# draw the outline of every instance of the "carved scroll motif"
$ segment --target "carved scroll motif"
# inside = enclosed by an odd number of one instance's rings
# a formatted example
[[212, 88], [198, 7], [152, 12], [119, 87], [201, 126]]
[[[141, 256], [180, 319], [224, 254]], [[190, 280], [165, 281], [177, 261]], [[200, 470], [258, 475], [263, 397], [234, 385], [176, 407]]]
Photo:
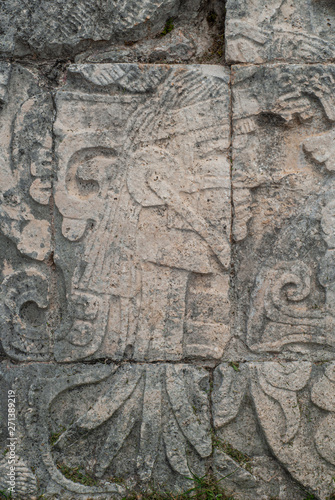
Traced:
[[311, 286], [311, 271], [303, 262], [295, 261], [278, 263], [273, 269], [262, 271], [259, 275], [253, 296], [251, 313], [249, 317], [247, 338], [248, 344], [252, 350], [257, 351], [280, 352], [287, 344], [312, 343], [334, 346], [334, 340], [328, 319], [321, 310], [313, 309], [308, 299], [312, 291]]

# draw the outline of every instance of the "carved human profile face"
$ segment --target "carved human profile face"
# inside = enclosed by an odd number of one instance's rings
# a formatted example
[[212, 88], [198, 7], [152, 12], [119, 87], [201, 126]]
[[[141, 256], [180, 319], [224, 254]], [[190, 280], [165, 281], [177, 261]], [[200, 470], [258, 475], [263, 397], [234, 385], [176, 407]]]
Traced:
[[115, 202], [122, 189], [123, 172], [114, 149], [96, 148], [91, 147], [76, 151], [72, 156], [60, 176], [55, 195], [56, 204], [63, 217], [62, 231], [64, 236], [72, 242], [82, 238], [89, 220], [97, 222], [101, 219], [105, 211], [108, 197]]
[[[228, 129], [225, 124], [219, 134], [214, 124], [228, 119], [225, 76], [209, 69], [195, 71], [195, 79], [201, 86], [204, 81], [212, 93], [209, 99], [207, 91], [184, 93], [185, 86], [194, 88], [193, 70], [146, 67], [143, 71], [134, 66], [115, 68], [79, 66], [75, 68], [96, 90], [90, 94], [59, 92], [57, 99], [57, 118], [55, 126], [57, 140], [58, 174], [55, 191], [55, 203], [61, 215], [61, 232], [78, 256], [75, 262], [60, 244], [55, 254], [60, 267], [64, 267], [67, 293], [72, 305], [70, 331], [58, 334], [57, 359], [78, 359], [104, 352], [107, 356], [121, 358], [126, 354], [136, 359], [182, 359], [183, 354], [219, 358], [229, 337], [229, 330], [224, 327], [224, 335], [220, 335], [222, 310], [225, 309], [230, 251], [228, 236], [230, 225], [229, 163], [225, 152], [228, 145]], [[188, 303], [188, 296], [194, 288], [194, 299], [200, 302], [201, 290], [215, 305], [210, 310], [214, 318], [204, 316], [194, 319], [191, 310], [196, 307]], [[106, 95], [104, 88], [115, 77], [122, 79], [124, 90], [114, 95]], [[79, 311], [79, 305], [93, 298], [97, 305], [95, 318]], [[211, 291], [213, 287], [223, 299], [223, 307]], [[215, 90], [218, 84], [224, 91], [222, 95]]]

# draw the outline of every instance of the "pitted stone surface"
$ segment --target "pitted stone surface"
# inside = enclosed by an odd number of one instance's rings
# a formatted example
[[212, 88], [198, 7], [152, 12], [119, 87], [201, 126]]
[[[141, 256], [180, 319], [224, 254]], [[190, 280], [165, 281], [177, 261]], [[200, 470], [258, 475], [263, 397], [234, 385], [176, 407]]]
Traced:
[[0, 493], [8, 489], [10, 394], [15, 393], [16, 498], [22, 500], [121, 500], [130, 495], [145, 499], [153, 489], [176, 494], [195, 489], [203, 476], [223, 488], [223, 496], [240, 500], [331, 500], [335, 498], [335, 358], [334, 354], [335, 278], [335, 67], [334, 4], [329, 0], [267, 1], [221, 0], [31, 1], [17, 0], [0, 4]]
[[332, 262], [334, 238], [333, 210], [334, 182], [332, 159], [334, 112], [333, 82], [335, 69], [333, 65], [277, 65], [266, 67], [233, 67], [233, 170], [232, 174], [234, 206], [235, 272], [235, 299], [236, 309], [234, 333], [237, 340], [235, 347], [242, 357], [256, 355], [262, 359], [279, 355], [291, 359], [334, 359], [334, 311]]
[[264, 2], [245, 0], [226, 0], [226, 28], [225, 32], [226, 46], [226, 61], [234, 63], [264, 63], [274, 61], [299, 62], [322, 62], [334, 60], [335, 40], [334, 32], [335, 14], [335, 8], [333, 0], [271, 0]]
[[240, 472], [232, 474], [226, 481], [234, 492], [238, 492], [237, 498], [285, 498], [305, 499], [307, 494], [286, 476], [284, 469], [288, 471], [293, 479], [310, 490], [320, 499], [329, 499], [334, 492], [334, 454], [332, 437], [334, 432], [334, 363], [314, 364], [307, 361], [294, 361], [292, 362], [257, 362], [238, 364], [220, 364], [214, 372], [213, 409], [216, 440], [214, 452], [214, 466], [217, 475], [227, 476], [238, 467]]
[[[232, 492], [235, 499], [280, 498], [306, 499], [306, 488], [325, 500], [333, 493], [334, 460], [331, 436], [334, 428], [334, 363], [314, 364], [307, 361], [281, 362], [222, 363], [215, 370], [212, 391], [207, 369], [187, 364], [95, 364], [91, 366], [79, 363], [63, 366], [41, 363], [19, 366], [4, 361], [1, 366], [1, 397], [6, 401], [8, 388], [16, 392], [18, 416], [17, 427], [20, 480], [18, 487], [19, 494], [34, 496], [37, 482], [47, 497], [61, 494], [63, 499], [80, 498], [121, 498], [136, 485], [143, 488], [152, 481], [174, 491], [193, 487], [189, 479], [191, 471], [201, 477], [210, 465], [227, 492]], [[82, 484], [67, 478], [66, 470], [80, 470], [92, 483]], [[1, 450], [5, 449], [7, 441], [6, 418], [1, 419]], [[211, 434], [210, 397], [212, 406], [214, 434]], [[0, 470], [5, 469], [5, 461], [1, 460]]]
[[[21, 490], [33, 488], [34, 478], [38, 477], [40, 488], [47, 494], [61, 494], [63, 499], [78, 498], [118, 498], [125, 495], [128, 488], [154, 481], [170, 488], [192, 488], [190, 469], [200, 477], [205, 473], [212, 447], [209, 407], [209, 374], [204, 368], [180, 364], [124, 364], [120, 366], [109, 364], [57, 366], [50, 364], [39, 364], [20, 366], [4, 363], [1, 367], [3, 399], [7, 398], [6, 391], [9, 387], [16, 392], [18, 417], [17, 432], [19, 439], [18, 452], [26, 457], [26, 478]], [[63, 474], [66, 467], [72, 470], [76, 468], [85, 472], [88, 477], [95, 478], [93, 486], [72, 481]], [[1, 445], [3, 450], [6, 445], [6, 423], [2, 421]]]
[[0, 224], [1, 228], [0, 243], [2, 281], [0, 293], [1, 297], [0, 312], [2, 349], [11, 357], [18, 360], [38, 360], [49, 359], [51, 352], [51, 337], [52, 311], [47, 309], [50, 297], [51, 270], [48, 264], [52, 252], [51, 229], [51, 220], [49, 202], [51, 191], [52, 164], [52, 133], [53, 107], [51, 95], [40, 87], [37, 76], [32, 72], [20, 66], [0, 63], [1, 97], [0, 122], [1, 159], [0, 168]]
[[62, 271], [67, 302], [62, 324], [55, 337], [55, 355], [58, 362], [92, 358], [131, 359], [141, 361], [177, 360], [189, 358], [211, 361], [220, 359], [229, 338], [229, 305], [228, 292], [230, 253], [230, 168], [227, 154], [229, 145], [229, 96], [227, 70], [214, 66], [139, 66], [134, 64], [114, 65], [71, 65], [68, 74], [68, 83], [56, 96], [57, 119], [55, 123], [56, 149], [58, 161], [55, 203], [61, 216], [57, 221], [55, 263]]
[[[117, 0], [107, 1], [61, 1], [51, 2], [47, 0], [25, 2], [21, 0], [17, 0], [13, 2], [2, 2], [0, 9], [1, 26], [0, 49], [2, 53], [10, 55], [25, 55], [29, 53], [37, 53], [45, 56], [52, 57], [71, 53], [81, 42], [98, 41], [105, 41], [136, 40], [154, 34], [163, 29], [166, 20], [178, 14], [180, 4], [180, 0], [133, 0], [121, 1]], [[193, 13], [198, 9], [195, 1]]]

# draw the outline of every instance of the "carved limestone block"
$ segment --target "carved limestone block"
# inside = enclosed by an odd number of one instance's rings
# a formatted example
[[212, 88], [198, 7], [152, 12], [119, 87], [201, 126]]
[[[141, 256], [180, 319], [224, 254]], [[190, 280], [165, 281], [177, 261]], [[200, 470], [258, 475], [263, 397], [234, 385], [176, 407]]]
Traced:
[[142, 66], [134, 64], [78, 64], [69, 67], [67, 84], [56, 94], [55, 150], [58, 162], [55, 190], [55, 204], [57, 209], [55, 262], [62, 275], [59, 285], [65, 292], [63, 320], [55, 336], [55, 356], [57, 361], [73, 361], [92, 358], [131, 359], [142, 361], [201, 359], [210, 362], [221, 357], [229, 337], [229, 305], [228, 294], [230, 251], [230, 166], [228, 158], [229, 138], [229, 106], [228, 73], [224, 68], [213, 66]]
[[[57, 366], [53, 364], [37, 363], [19, 366], [8, 363], [1, 363], [1, 376], [4, 404], [7, 397], [5, 389], [15, 390], [17, 403], [17, 431], [21, 459], [25, 464], [26, 488], [33, 488], [35, 476], [46, 494], [62, 492], [62, 498], [118, 498], [118, 494], [124, 496], [127, 489], [140, 485], [161, 484], [175, 491], [192, 487], [192, 473], [199, 476], [205, 475], [212, 450], [212, 439], [209, 408], [210, 385], [208, 371], [203, 368], [184, 364], [107, 364]], [[69, 471], [80, 471], [87, 479], [86, 483], [77, 481], [75, 476], [69, 477]], [[4, 422], [4, 431], [0, 436], [3, 452], [6, 445], [6, 423]]]
[[185, 7], [191, 19], [195, 17], [200, 5], [200, 0], [192, 0], [187, 3], [176, 0], [93, 0], [69, 1], [61, 0], [51, 3], [46, 0], [41, 1], [33, 0], [27, 3], [22, 0], [7, 2], [2, 2], [0, 8], [0, 50], [2, 54], [24, 56], [34, 54], [52, 59], [58, 56], [67, 57], [99, 44], [100, 49], [111, 43], [120, 42], [131, 42], [155, 35], [164, 29], [165, 24], [168, 19], [177, 17]]
[[280, 65], [268, 67], [233, 67], [233, 170], [232, 175], [234, 208], [233, 237], [236, 242], [235, 267], [236, 276], [234, 305], [236, 309], [234, 329], [237, 339], [235, 347], [242, 358], [256, 355], [263, 359], [281, 355], [288, 359], [333, 359], [335, 346], [334, 297], [334, 202], [335, 184], [333, 158], [335, 122], [333, 84], [335, 80], [335, 67], [331, 65]]
[[52, 125], [54, 114], [51, 94], [41, 87], [38, 77], [35, 73], [20, 66], [1, 62], [0, 67], [0, 253], [1, 270], [0, 303], [1, 342], [3, 351], [12, 358], [18, 360], [48, 360], [52, 354], [51, 326], [55, 324], [50, 299], [52, 249], [50, 201], [52, 177]]
[[[223, 485], [238, 495], [237, 498], [277, 498], [281, 500], [288, 498], [306, 499], [306, 491], [302, 491], [301, 487], [306, 488], [318, 498], [325, 500], [334, 495], [334, 391], [335, 387], [334, 363], [316, 364], [306, 361], [281, 362], [262, 362], [221, 364], [214, 370], [213, 405], [213, 420], [215, 432], [214, 445], [214, 469], [217, 477], [222, 477]], [[295, 482], [288, 478], [285, 471], [288, 471]]]
[[296, 1], [271, 0], [264, 2], [245, 0], [227, 0], [226, 5], [227, 10], [225, 35], [226, 43], [226, 58], [228, 62], [243, 63], [262, 63], [274, 61], [301, 62], [325, 62], [333, 59], [335, 44], [334, 30], [335, 16], [334, 2], [327, 0], [294, 0]]

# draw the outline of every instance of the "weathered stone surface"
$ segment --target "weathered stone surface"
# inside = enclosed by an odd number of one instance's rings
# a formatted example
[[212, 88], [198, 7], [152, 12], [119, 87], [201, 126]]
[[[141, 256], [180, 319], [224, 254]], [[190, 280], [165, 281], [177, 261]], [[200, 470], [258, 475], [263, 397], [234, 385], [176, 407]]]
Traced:
[[75, 57], [75, 62], [123, 63], [127, 62], [150, 63], [191, 63], [214, 64], [224, 64], [224, 34], [225, 4], [220, 0], [213, 0], [202, 2], [191, 0], [182, 0], [177, 16], [169, 19], [160, 33], [155, 34], [151, 31], [145, 38], [140, 38], [133, 42], [112, 40], [103, 44], [90, 44], [88, 50], [81, 49]]
[[227, 10], [225, 35], [226, 43], [226, 62], [241, 63], [245, 62], [254, 63], [261, 63], [275, 61], [300, 62], [319, 62], [330, 61], [334, 59], [335, 43], [334, 27], [335, 19], [335, 8], [333, 0], [297, 0], [293, 1], [271, 0], [264, 2], [245, 0], [227, 0], [226, 5]]
[[[0, 441], [2, 455], [7, 446], [6, 413], [7, 390], [15, 390], [17, 403], [17, 449], [20, 477], [17, 487], [23, 498], [34, 498], [38, 488], [46, 494], [66, 499], [77, 498], [118, 498], [134, 487], [146, 488], [154, 483], [175, 492], [193, 486], [188, 479], [192, 473], [202, 477], [210, 466], [227, 493], [231, 491], [236, 499], [276, 498], [283, 500], [290, 498], [301, 500], [306, 498], [306, 488], [322, 500], [327, 500], [334, 490], [333, 481], [335, 470], [332, 435], [334, 431], [334, 363], [315, 364], [299, 361], [295, 362], [255, 362], [243, 364], [221, 364], [215, 369], [212, 402], [214, 430], [213, 440], [211, 432], [209, 372], [203, 368], [184, 364], [93, 364], [59, 365], [40, 363], [19, 366], [6, 362], [1, 364], [1, 388], [2, 408]], [[86, 484], [69, 479], [73, 470], [79, 470], [85, 477]], [[6, 462], [2, 458], [0, 470], [5, 470]]]
[[293, 362], [266, 362], [235, 365], [221, 364], [214, 373], [213, 410], [216, 439], [214, 457], [214, 470], [218, 476], [232, 474], [224, 480], [237, 498], [252, 498], [305, 499], [307, 494], [288, 478], [286, 471], [303, 487], [314, 493], [316, 497], [325, 500], [334, 494], [334, 476], [335, 470], [333, 437], [334, 433], [334, 362], [316, 365], [306, 361]]
[[79, 54], [75, 59], [76, 63], [87, 62], [110, 63], [140, 62], [143, 63], [179, 63], [188, 62], [196, 56], [199, 48], [196, 43], [194, 33], [190, 33], [184, 29], [176, 28], [166, 35], [146, 40], [130, 45], [118, 44], [106, 50], [92, 50]]
[[229, 99], [227, 70], [216, 66], [140, 66], [133, 64], [74, 65], [69, 68], [67, 85], [56, 95], [57, 117], [55, 127], [58, 169], [54, 203], [58, 209], [55, 262], [62, 272], [66, 294], [62, 324], [55, 337], [55, 356], [58, 361], [73, 361], [90, 357], [150, 361], [195, 358], [210, 362], [221, 357], [229, 336], [229, 309], [228, 292], [230, 253], [230, 167], [227, 155], [229, 144]]
[[[97, 498], [102, 499], [117, 498], [138, 483], [144, 487], [155, 482], [175, 491], [192, 486], [188, 478], [192, 472], [200, 476], [205, 474], [212, 448], [209, 407], [209, 374], [204, 368], [180, 364], [125, 364], [121, 366], [97, 364], [60, 367], [52, 364], [13, 365], [9, 363], [1, 363], [1, 377], [2, 403], [5, 410], [8, 389], [16, 391], [18, 421], [17, 425], [18, 451], [21, 460], [25, 465], [25, 477], [21, 476], [22, 492], [32, 490], [37, 479], [40, 488], [46, 495], [60, 493], [64, 499], [77, 498]], [[77, 467], [92, 481], [87, 485], [72, 481], [67, 476]], [[6, 447], [6, 417], [1, 420], [1, 455]]]
[[334, 113], [333, 85], [335, 70], [333, 65], [279, 65], [267, 67], [233, 68], [233, 188], [234, 210], [234, 258], [236, 277], [234, 285], [235, 301], [235, 344], [228, 356], [247, 358], [254, 354], [260, 357], [277, 355], [292, 359], [334, 359], [334, 283], [332, 267], [334, 236], [333, 212], [334, 182], [332, 158]]
[[190, 20], [194, 21], [200, 6], [200, 0], [194, 0], [183, 2], [179, 0], [131, 0], [95, 1], [83, 0], [79, 2], [72, 0], [51, 2], [47, 0], [39, 1], [34, 0], [27, 3], [21, 0], [16, 0], [11, 2], [1, 2], [0, 9], [0, 53], [8, 55], [25, 55], [33, 53], [53, 58], [59, 56], [69, 56], [86, 46], [87, 48], [95, 42], [100, 42], [105, 45], [111, 42], [125, 41], [129, 42], [155, 35], [163, 30], [165, 24], [168, 19], [180, 15], [183, 10], [187, 11]]
[[[328, 0], [250, 2], [242, 0], [133, 0], [105, 2], [16, 0], [0, 4], [0, 437], [0, 493], [8, 488], [9, 451], [9, 390], [15, 392], [16, 496], [20, 500], [122, 499], [131, 491], [145, 498], [151, 488], [177, 493], [194, 488], [193, 476], [211, 478], [236, 500], [330, 500], [335, 498], [335, 359], [334, 352], [335, 270], [335, 124], [334, 5]], [[223, 67], [225, 37], [227, 62], [241, 65]]]
[[2, 348], [8, 355], [18, 360], [28, 359], [41, 360], [49, 357], [51, 353], [50, 325], [53, 321], [51, 308], [47, 311], [50, 287], [50, 268], [48, 264], [52, 249], [49, 199], [51, 194], [52, 160], [52, 134], [53, 106], [51, 96], [39, 86], [38, 79], [34, 73], [22, 67], [1, 62], [0, 66], [1, 98], [0, 121], [0, 226], [1, 230], [0, 241], [1, 269], [0, 312]]

